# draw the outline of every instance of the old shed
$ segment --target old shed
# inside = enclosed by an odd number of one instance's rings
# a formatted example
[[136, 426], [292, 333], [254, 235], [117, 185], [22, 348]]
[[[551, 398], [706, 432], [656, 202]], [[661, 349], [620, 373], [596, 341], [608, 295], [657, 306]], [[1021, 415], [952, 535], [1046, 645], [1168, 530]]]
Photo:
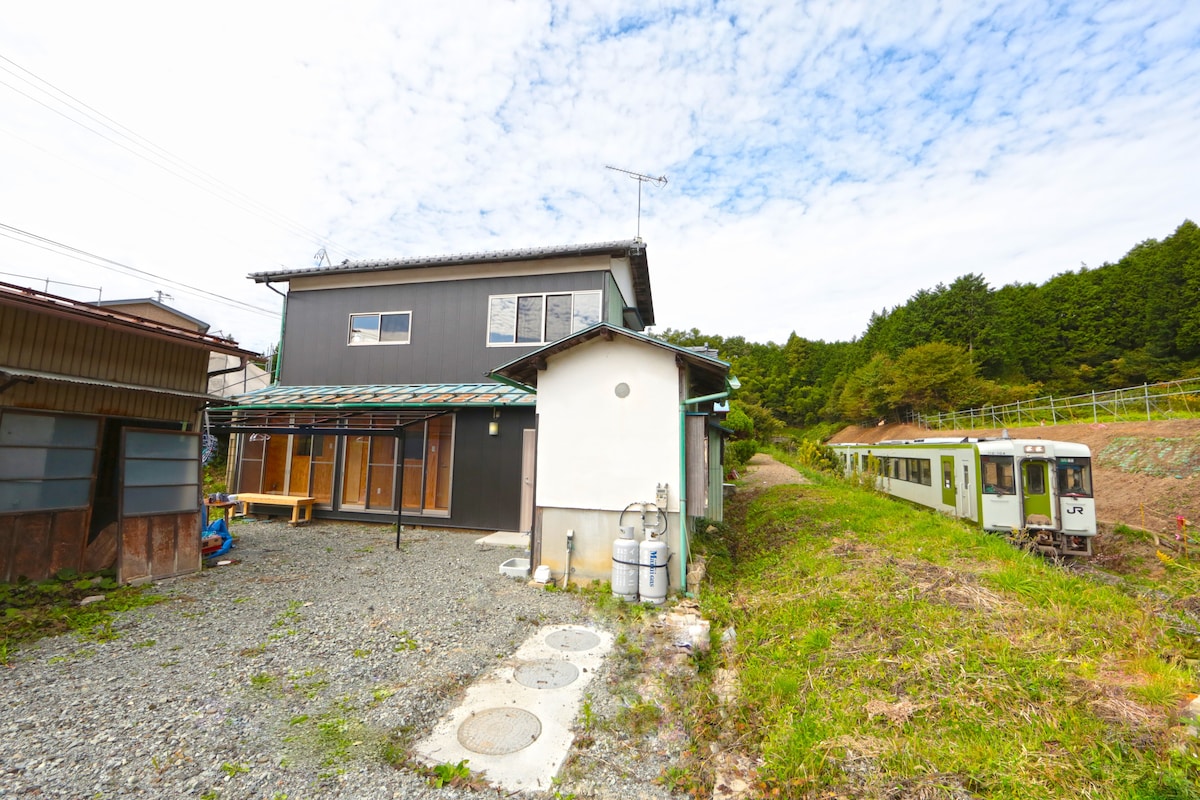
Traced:
[[207, 392], [210, 351], [244, 360], [255, 356], [230, 340], [0, 282], [0, 581], [41, 580], [67, 568], [83, 572], [114, 568], [121, 582], [155, 579], [200, 569], [201, 491], [201, 422], [203, 408], [213, 399]]

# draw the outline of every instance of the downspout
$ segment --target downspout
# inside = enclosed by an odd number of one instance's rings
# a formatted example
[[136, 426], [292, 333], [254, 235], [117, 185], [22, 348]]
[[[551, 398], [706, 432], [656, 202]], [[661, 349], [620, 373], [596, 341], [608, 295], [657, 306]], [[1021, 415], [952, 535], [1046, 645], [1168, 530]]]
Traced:
[[245, 369], [248, 361], [247, 356], [243, 356], [239, 357], [239, 364], [236, 366], [213, 371], [206, 374], [209, 378], [240, 371]]
[[689, 552], [687, 518], [686, 487], [686, 460], [687, 456], [686, 447], [686, 420], [687, 414], [686, 407], [689, 401], [685, 400], [680, 409], [679, 450], [680, 469], [679, 492], [679, 526], [680, 578], [679, 583], [681, 595], [686, 596], [691, 596], [687, 590], [686, 578], [688, 557]]
[[269, 280], [265, 282], [266, 287], [282, 297], [284, 301], [281, 316], [281, 321], [279, 343], [275, 356], [271, 372], [271, 380], [272, 384], [278, 384], [281, 367], [283, 351], [283, 343], [286, 324], [287, 295], [274, 288]]
[[687, 458], [686, 445], [686, 427], [687, 407], [710, 401], [717, 401], [727, 399], [733, 390], [741, 387], [736, 378], [726, 378], [724, 391], [698, 397], [685, 399], [680, 407], [680, 433], [679, 437], [680, 459], [680, 572], [679, 585], [684, 596], [692, 597], [687, 591], [686, 579], [689, 550], [686, 497]]

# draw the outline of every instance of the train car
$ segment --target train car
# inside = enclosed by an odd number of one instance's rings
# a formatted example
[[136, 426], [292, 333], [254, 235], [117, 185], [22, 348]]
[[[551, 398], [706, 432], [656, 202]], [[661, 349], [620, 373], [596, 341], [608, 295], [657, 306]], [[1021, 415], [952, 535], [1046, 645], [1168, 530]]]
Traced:
[[1096, 527], [1090, 448], [1083, 444], [1057, 441], [998, 438], [929, 438], [864, 444], [839, 444], [830, 446], [840, 455], [846, 474], [864, 473], [875, 477], [875, 486], [885, 493], [975, 523], [986, 531], [1012, 533], [1025, 532], [1042, 552], [1076, 556], [1091, 556]]

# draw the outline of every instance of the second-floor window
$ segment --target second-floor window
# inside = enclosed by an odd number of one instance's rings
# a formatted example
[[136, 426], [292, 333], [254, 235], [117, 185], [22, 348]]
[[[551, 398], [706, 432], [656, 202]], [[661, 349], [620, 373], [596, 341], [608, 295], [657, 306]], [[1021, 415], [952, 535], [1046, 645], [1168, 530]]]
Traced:
[[601, 291], [596, 291], [491, 296], [489, 303], [488, 332], [487, 346], [533, 344], [553, 342], [600, 321]]
[[365, 313], [351, 314], [349, 320], [348, 345], [408, 344], [410, 340], [411, 311], [401, 312]]

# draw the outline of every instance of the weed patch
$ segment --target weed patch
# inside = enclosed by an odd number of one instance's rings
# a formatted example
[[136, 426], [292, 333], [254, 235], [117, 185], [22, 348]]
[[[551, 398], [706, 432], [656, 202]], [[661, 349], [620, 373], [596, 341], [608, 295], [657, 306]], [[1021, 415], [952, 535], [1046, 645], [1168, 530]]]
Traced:
[[[119, 586], [111, 573], [80, 574], [72, 570], [64, 570], [52, 579], [38, 582], [22, 581], [12, 584], [0, 584], [0, 662], [7, 663], [18, 646], [32, 642], [44, 637], [73, 632], [83, 639], [96, 642], [109, 641], [118, 637], [112, 626], [115, 614], [160, 602], [163, 598], [153, 593], [150, 587]], [[80, 606], [82, 599], [102, 594], [103, 600]], [[153, 642], [140, 644], [151, 647]]]
[[695, 695], [688, 724], [698, 751], [666, 780], [679, 788], [707, 774], [703, 744], [738, 734], [762, 757], [757, 789], [763, 796], [986, 796], [991, 798], [1058, 797], [1198, 797], [1200, 746], [1172, 744], [1172, 712], [1197, 679], [1183, 665], [1168, 627], [1141, 598], [1057, 567], [974, 529], [814, 474], [810, 486], [785, 486], [730, 498], [725, 525], [696, 537], [710, 567], [701, 599], [714, 626], [735, 628], [738, 636], [720, 666], [737, 668], [740, 694], [734, 705]]

